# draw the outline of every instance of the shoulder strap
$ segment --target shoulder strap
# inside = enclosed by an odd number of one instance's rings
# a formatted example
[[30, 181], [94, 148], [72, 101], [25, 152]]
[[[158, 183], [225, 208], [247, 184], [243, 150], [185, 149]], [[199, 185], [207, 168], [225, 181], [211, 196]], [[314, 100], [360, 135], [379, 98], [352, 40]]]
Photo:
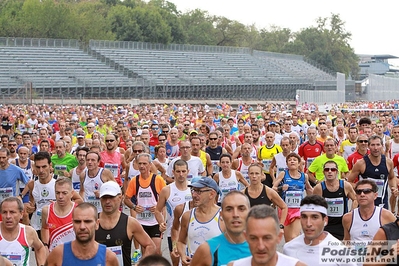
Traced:
[[139, 195], [138, 194], [140, 184], [139, 183], [139, 176], [141, 175], [138, 175], [135, 177], [136, 181], [135, 179], [136, 183], [136, 191], [135, 196]]
[[150, 185], [151, 189], [156, 200], [157, 202], [158, 200], [158, 192], [156, 191], [156, 187], [155, 183], [156, 179], [156, 175], [154, 174], [153, 174]]

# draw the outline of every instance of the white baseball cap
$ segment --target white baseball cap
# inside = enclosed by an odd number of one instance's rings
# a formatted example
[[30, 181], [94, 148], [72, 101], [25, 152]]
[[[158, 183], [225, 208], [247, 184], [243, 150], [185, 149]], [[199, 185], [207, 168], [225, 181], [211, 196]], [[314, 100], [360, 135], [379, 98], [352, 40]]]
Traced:
[[121, 190], [118, 184], [119, 183], [117, 183], [113, 181], [109, 181], [105, 183], [100, 187], [100, 198], [107, 195], [110, 196], [116, 196], [119, 194], [121, 194]]

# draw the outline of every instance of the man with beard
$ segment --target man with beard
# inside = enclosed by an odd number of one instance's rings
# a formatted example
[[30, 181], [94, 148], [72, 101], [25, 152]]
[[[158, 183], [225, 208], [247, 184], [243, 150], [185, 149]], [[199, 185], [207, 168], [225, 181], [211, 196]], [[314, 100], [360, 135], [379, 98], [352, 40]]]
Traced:
[[123, 184], [120, 174], [121, 174], [121, 166], [124, 170], [126, 168], [126, 164], [125, 162], [124, 155], [117, 151], [116, 150], [118, 143], [115, 135], [111, 134], [109, 134], [105, 137], [106, 149], [106, 150], [101, 152], [100, 154], [101, 158], [100, 162], [100, 166], [111, 171], [117, 183], [118, 183], [122, 188]]
[[8, 158], [8, 162], [12, 163], [12, 160], [14, 160], [18, 158], [18, 155], [16, 151], [18, 145], [16, 141], [17, 140], [9, 140], [8, 145], [9, 153]]
[[118, 184], [113, 181], [108, 181], [101, 186], [100, 191], [100, 199], [102, 208], [102, 212], [99, 213], [99, 227], [96, 231], [95, 236], [95, 240], [100, 243], [105, 245], [116, 253], [121, 266], [122, 265], [126, 266], [131, 265], [131, 244], [133, 236], [136, 241], [145, 249], [144, 257], [154, 253], [156, 248], [153, 242], [136, 219], [125, 214], [119, 210], [120, 205], [123, 197], [122, 192]]
[[55, 146], [56, 154], [55, 154], [51, 157], [51, 161], [54, 168], [54, 174], [58, 175], [59, 176], [66, 176], [70, 170], [78, 166], [78, 162], [75, 156], [72, 155], [66, 152], [66, 145], [65, 141], [61, 140], [57, 141], [56, 140]]
[[99, 226], [99, 221], [97, 217], [97, 210], [95, 206], [89, 203], [82, 203], [75, 208], [72, 215], [73, 226], [76, 236], [76, 240], [57, 246], [49, 255], [45, 264], [49, 266], [72, 265], [85, 265], [118, 266], [118, 260], [115, 254], [110, 250], [106, 249], [106, 246], [95, 241], [95, 231]]
[[68, 177], [70, 177], [72, 181], [73, 187], [73, 189], [79, 193], [80, 187], [80, 177], [79, 177], [82, 172], [86, 171], [87, 167], [86, 166], [86, 156], [89, 151], [89, 148], [85, 147], [78, 147], [76, 150], [75, 155], [77, 158], [78, 162], [78, 166], [74, 168], [69, 172]]

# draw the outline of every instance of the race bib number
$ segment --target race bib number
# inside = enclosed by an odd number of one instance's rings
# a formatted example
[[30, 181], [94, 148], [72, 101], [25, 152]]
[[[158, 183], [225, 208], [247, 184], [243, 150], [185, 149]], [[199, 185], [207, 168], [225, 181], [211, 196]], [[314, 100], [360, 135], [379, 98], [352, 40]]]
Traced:
[[144, 211], [143, 212], [139, 214], [141, 220], [146, 220], [144, 221], [152, 220], [154, 218], [154, 214], [150, 211], [150, 207], [144, 207]]
[[107, 249], [108, 249], [116, 254], [117, 260], [118, 258], [118, 263], [120, 266], [125, 264], [123, 264], [122, 247], [120, 246], [113, 246], [111, 247], [107, 247]]
[[80, 182], [73, 182], [73, 188], [75, 191], [79, 191], [80, 189]]
[[316, 158], [307, 158], [306, 163], [306, 168], [309, 168], [312, 163], [315, 159]]
[[119, 169], [118, 164], [113, 164], [105, 163], [104, 168], [110, 170], [114, 177], [118, 177], [118, 171]]
[[4, 200], [5, 198], [12, 197], [13, 195], [13, 189], [12, 187], [8, 187], [6, 188], [0, 188], [0, 202]]
[[298, 208], [300, 207], [300, 203], [303, 197], [303, 192], [301, 191], [286, 191], [285, 202], [286, 203], [288, 208]]
[[383, 192], [385, 183], [385, 181], [381, 179], [374, 179], [375, 182], [377, 186], [378, 190], [378, 197], [382, 197], [383, 196]]
[[342, 217], [344, 213], [344, 203], [343, 198], [325, 198], [325, 199], [327, 202], [328, 206], [327, 213], [329, 217]]
[[3, 254], [2, 252], [1, 256], [6, 258], [11, 261], [12, 265], [22, 265], [23, 263], [22, 259], [22, 255], [18, 254]]
[[264, 159], [262, 160], [263, 166], [263, 170], [268, 173], [269, 173], [270, 167], [272, 160], [273, 159]]
[[94, 196], [88, 196], [86, 202], [93, 204], [98, 210], [101, 206], [100, 199], [99, 199]]
[[212, 161], [213, 172], [214, 174], [218, 172], [219, 172], [219, 166], [217, 165], [218, 161]]
[[54, 174], [58, 176], [64, 176], [64, 171], [67, 171], [67, 166], [65, 165], [55, 165], [54, 168]]

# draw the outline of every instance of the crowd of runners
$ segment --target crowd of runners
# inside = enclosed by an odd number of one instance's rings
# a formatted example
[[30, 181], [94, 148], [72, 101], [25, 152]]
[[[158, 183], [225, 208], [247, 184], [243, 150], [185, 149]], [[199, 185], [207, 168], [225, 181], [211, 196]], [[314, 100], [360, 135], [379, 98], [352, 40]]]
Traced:
[[[214, 106], [206, 105], [162, 104], [138, 106], [117, 106], [102, 104], [90, 106], [64, 105], [2, 105], [0, 109], [1, 134], [0, 163], [0, 208], [1, 212], [0, 235], [0, 265], [27, 265], [34, 253], [37, 265], [207, 265], [383, 265], [397, 263], [399, 224], [396, 218], [397, 211], [399, 150], [399, 118], [397, 101], [387, 102], [366, 102], [319, 106], [307, 103], [296, 107], [286, 103], [244, 104], [233, 107], [226, 103]], [[162, 257], [161, 239], [167, 240], [171, 262]], [[375, 243], [389, 239], [384, 252]], [[366, 247], [381, 251], [370, 254], [359, 252]], [[277, 249], [284, 237], [283, 251]], [[343, 252], [344, 256], [334, 256], [335, 252]]]

